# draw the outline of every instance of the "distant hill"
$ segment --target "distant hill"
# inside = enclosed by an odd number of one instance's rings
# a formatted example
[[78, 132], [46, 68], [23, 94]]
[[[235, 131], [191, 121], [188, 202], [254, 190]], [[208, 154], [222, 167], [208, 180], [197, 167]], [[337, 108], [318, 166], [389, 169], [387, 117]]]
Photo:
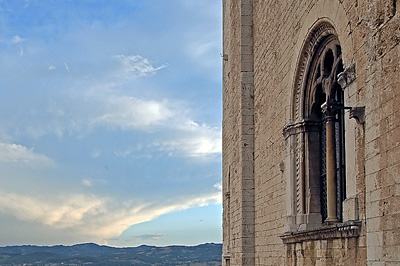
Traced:
[[95, 243], [87, 243], [70, 246], [64, 246], [60, 245], [54, 246], [33, 246], [31, 245], [0, 247], [0, 266], [28, 266], [32, 265], [39, 266], [104, 266], [129, 266], [133, 265], [138, 266], [206, 266], [221, 266], [222, 244], [209, 243], [196, 246], [176, 246], [160, 247], [143, 245], [138, 247], [118, 248], [94, 244]]

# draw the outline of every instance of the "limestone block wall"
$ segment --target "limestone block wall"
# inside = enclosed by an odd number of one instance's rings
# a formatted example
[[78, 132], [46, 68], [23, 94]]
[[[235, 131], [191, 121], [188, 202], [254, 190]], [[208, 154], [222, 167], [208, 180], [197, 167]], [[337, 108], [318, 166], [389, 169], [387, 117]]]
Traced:
[[[224, 199], [223, 228], [225, 265], [400, 265], [400, 65], [400, 0], [305, 0], [301, 1], [283, 0], [223, 0], [223, 52], [224, 56], [223, 85], [223, 187]], [[287, 223], [288, 203], [287, 176], [288, 162], [282, 130], [290, 121], [295, 77], [305, 40], [313, 26], [321, 20], [327, 21], [335, 28], [342, 50], [342, 60], [346, 68], [355, 67], [355, 80], [345, 88], [345, 106], [366, 108], [362, 122], [346, 117], [346, 199], [343, 205], [343, 221], [360, 221], [359, 237], [353, 238], [316, 239], [284, 244], [280, 236], [288, 230]]]
[[367, 258], [371, 265], [391, 265], [400, 264], [400, 207], [400, 122], [399, 115], [400, 108], [399, 104], [400, 96], [400, 75], [399, 71], [400, 63], [399, 53], [400, 49], [400, 2], [378, 1], [369, 6], [365, 18], [365, 28], [368, 33], [365, 44], [366, 56], [366, 64], [364, 84], [366, 109], [365, 136], [365, 193], [366, 210], [365, 215], [367, 236]]
[[242, 189], [240, 176], [241, 174], [239, 149], [240, 141], [240, 118], [239, 114], [240, 104], [240, 100], [238, 91], [240, 88], [240, 64], [231, 64], [235, 61], [238, 62], [240, 54], [240, 37], [239, 32], [240, 24], [238, 23], [239, 9], [236, 2], [225, 1], [223, 11], [224, 22], [223, 20], [225, 33], [223, 41], [224, 45], [224, 50], [230, 51], [228, 60], [224, 60], [223, 65], [223, 112], [224, 116], [223, 125], [223, 143], [222, 148], [225, 155], [223, 166], [223, 205], [226, 206], [223, 211], [223, 235], [224, 243], [222, 255], [233, 261], [237, 260], [239, 256], [240, 246], [239, 240], [241, 215], [240, 211], [241, 205]]
[[224, 235], [223, 260], [225, 265], [254, 265], [254, 221], [254, 113], [253, 50], [252, 21], [252, 0], [244, 0], [240, 1], [224, 1], [224, 29], [227, 34], [224, 36], [223, 43], [224, 76], [223, 80], [224, 88], [223, 94], [224, 104], [223, 112], [225, 117], [223, 123], [223, 151], [226, 155], [223, 166], [224, 181], [223, 186], [223, 200], [225, 208], [223, 213], [224, 219]]

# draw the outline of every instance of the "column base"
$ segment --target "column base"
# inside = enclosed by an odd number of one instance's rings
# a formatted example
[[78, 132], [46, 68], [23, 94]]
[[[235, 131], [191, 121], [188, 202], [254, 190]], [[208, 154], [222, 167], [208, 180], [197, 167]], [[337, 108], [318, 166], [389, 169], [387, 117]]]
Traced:
[[336, 217], [334, 218], [330, 218], [328, 217], [324, 222], [325, 225], [331, 225], [336, 224], [340, 222]]

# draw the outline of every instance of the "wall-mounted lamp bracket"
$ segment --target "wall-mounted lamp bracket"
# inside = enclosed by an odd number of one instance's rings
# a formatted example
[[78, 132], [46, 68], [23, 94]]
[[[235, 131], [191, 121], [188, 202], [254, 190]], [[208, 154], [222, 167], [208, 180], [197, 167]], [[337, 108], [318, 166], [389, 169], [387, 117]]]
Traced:
[[343, 104], [330, 100], [329, 100], [325, 102], [321, 105], [322, 112], [323, 111], [325, 113], [330, 113], [337, 110], [350, 109], [353, 107], [347, 107], [343, 106]]
[[339, 110], [349, 110], [349, 119], [354, 118], [358, 124], [363, 124], [365, 121], [365, 106], [355, 107], [351, 107], [343, 106], [342, 104], [332, 101], [327, 101], [321, 105], [321, 109], [322, 109], [324, 113], [328, 113], [334, 114], [334, 111]]

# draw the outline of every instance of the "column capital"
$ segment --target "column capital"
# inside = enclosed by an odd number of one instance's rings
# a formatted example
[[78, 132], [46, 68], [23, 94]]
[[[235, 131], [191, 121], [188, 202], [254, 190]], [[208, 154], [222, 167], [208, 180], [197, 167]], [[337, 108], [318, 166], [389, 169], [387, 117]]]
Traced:
[[339, 103], [335, 101], [329, 100], [326, 101], [326, 102], [321, 105], [321, 109], [324, 114], [325, 114], [326, 118], [326, 120], [331, 120], [335, 119], [336, 115], [338, 110], [342, 108], [342, 104]]

